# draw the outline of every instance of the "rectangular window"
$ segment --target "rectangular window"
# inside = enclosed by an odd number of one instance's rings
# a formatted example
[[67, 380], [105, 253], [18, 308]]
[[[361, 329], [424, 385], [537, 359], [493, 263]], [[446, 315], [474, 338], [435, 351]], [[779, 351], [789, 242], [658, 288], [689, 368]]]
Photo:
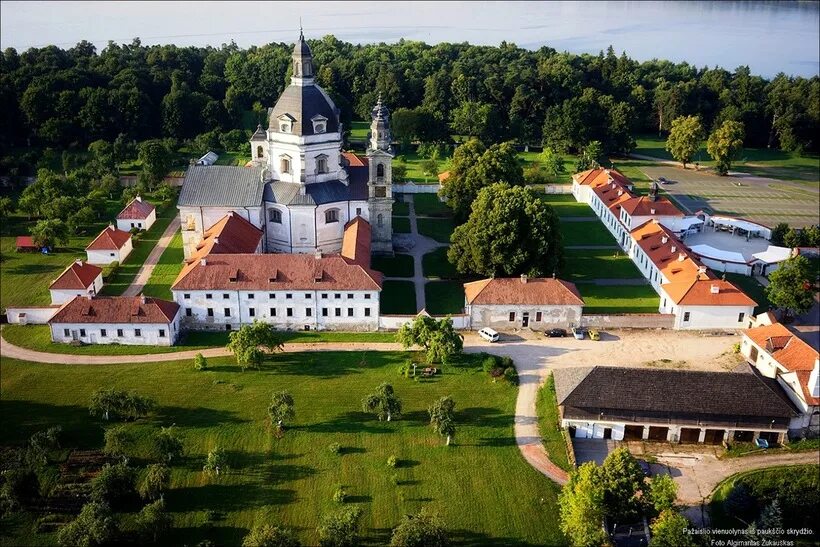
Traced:
[[141, 337], [141, 329], [135, 329], [134, 333], [135, 337]]
[[354, 308], [348, 308], [347, 311], [347, 316], [349, 317], [353, 317], [354, 313]]
[[274, 308], [270, 308], [270, 316], [272, 317], [276, 317], [276, 309]]
[[212, 299], [212, 295], [213, 296], [211, 293], [206, 293], [206, 299]]
[[335, 293], [334, 295], [334, 299], [339, 299], [341, 298], [341, 294], [339, 293]]
[[81, 337], [85, 337], [86, 335], [86, 330], [84, 329], [80, 329], [80, 335]]
[[213, 308], [207, 308], [207, 316], [209, 317], [213, 317], [214, 315], [214, 313]]
[[366, 317], [370, 317], [371, 313], [371, 312], [370, 308], [364, 308], [364, 316]]
[[515, 312], [510, 312], [509, 315], [509, 321], [511, 322], [515, 321]]
[[328, 293], [322, 293], [321, 296], [322, 299], [327, 299], [328, 297]]
[[64, 336], [66, 337], [70, 336], [70, 330], [68, 329], [64, 329]]
[[304, 294], [305, 299], [310, 299], [312, 298], [312, 294], [310, 293], [305, 293], [305, 296]]
[[288, 308], [287, 307], [286, 312], [287, 317], [292, 317], [293, 315], [293, 308]]
[[328, 308], [322, 308], [322, 315], [323, 317], [327, 317], [328, 315]]
[[688, 322], [690, 318], [690, 312], [686, 312], [684, 313], [683, 322]]
[[187, 307], [185, 312], [187, 317], [191, 317], [192, 315], [192, 309]]
[[306, 317], [311, 317], [312, 315], [312, 309], [310, 308], [306, 308], [305, 313]]
[[249, 308], [249, 316], [251, 317], [255, 317], [255, 308]]
[[662, 302], [662, 307], [665, 308], [666, 306], [666, 299], [664, 298]]
[[117, 329], [117, 337], [123, 337], [123, 329]]
[[364, 295], [364, 298], [367, 299], [371, 299], [371, 295], [368, 293]]
[[230, 297], [229, 293], [223, 293], [223, 299], [229, 299]]
[[537, 322], [541, 322], [542, 320], [542, 312], [538, 311], [540, 312], [536, 312], [536, 317], [535, 321]]
[[341, 308], [335, 308], [335, 316], [337, 317], [341, 317]]
[[362, 209], [360, 208], [356, 208], [356, 214], [357, 216], [361, 216], [362, 212]]
[[347, 296], [348, 299], [350, 299], [354, 298], [354, 295], [352, 293], [348, 293]]
[[101, 329], [100, 334], [102, 338], [107, 337], [107, 330], [105, 329]]
[[286, 299], [292, 299], [292, 294], [288, 293], [286, 295]]
[[740, 312], [738, 318], [738, 322], [742, 322], [744, 320], [745, 314], [746, 313]]
[[247, 296], [248, 299], [253, 299], [255, 298], [255, 294], [253, 293], [249, 293]]
[[231, 315], [231, 309], [229, 308], [224, 308], [224, 316], [226, 317], [230, 317]]
[[184, 293], [183, 297], [185, 298], [183, 299], [190, 299], [190, 293]]
[[269, 293], [269, 298], [271, 299], [275, 299], [275, 293]]
[[166, 336], [165, 331], [166, 333], [165, 329], [159, 329], [159, 337], [164, 338]]

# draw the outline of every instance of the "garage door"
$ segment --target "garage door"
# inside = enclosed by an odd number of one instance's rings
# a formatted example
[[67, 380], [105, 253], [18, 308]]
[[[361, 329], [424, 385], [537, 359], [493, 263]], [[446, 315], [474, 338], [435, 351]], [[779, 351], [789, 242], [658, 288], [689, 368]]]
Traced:
[[714, 445], [721, 444], [725, 435], [725, 431], [721, 430], [707, 429], [705, 433], [704, 443]]
[[665, 441], [667, 440], [669, 428], [668, 427], [664, 427], [650, 426], [649, 431], [649, 440], [656, 441]]
[[643, 435], [643, 426], [639, 426], [627, 425], [624, 430], [624, 440], [641, 440]]
[[759, 435], [760, 438], [766, 440], [770, 446], [778, 444], [779, 433], [775, 432], [760, 432]]
[[691, 428], [682, 428], [680, 435], [680, 443], [697, 443], [699, 439], [700, 431], [699, 429]]

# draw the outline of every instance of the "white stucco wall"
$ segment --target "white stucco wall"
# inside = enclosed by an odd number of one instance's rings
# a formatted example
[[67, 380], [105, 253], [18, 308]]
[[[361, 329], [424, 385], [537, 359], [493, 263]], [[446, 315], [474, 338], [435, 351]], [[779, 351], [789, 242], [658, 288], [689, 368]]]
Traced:
[[58, 311], [59, 306], [45, 306], [41, 307], [10, 307], [6, 308], [6, 314], [8, 323], [13, 324], [46, 324], [51, 317]]
[[197, 245], [202, 241], [205, 231], [229, 213], [233, 212], [248, 221], [256, 227], [265, 231], [265, 212], [261, 206], [249, 207], [179, 207], [183, 241], [184, 258], [190, 257]]
[[51, 303], [56, 305], [64, 303], [71, 300], [76, 296], [93, 296], [99, 293], [103, 286], [102, 274], [99, 274], [90, 286], [86, 289], [75, 289], [71, 290], [63, 289], [50, 289]]
[[[754, 306], [677, 306], [674, 313], [676, 317], [675, 328], [692, 330], [716, 328], [721, 329], [744, 329], [748, 317], [753, 314]], [[688, 311], [690, 321], [684, 321], [685, 315]], [[739, 313], [743, 313], [743, 318], [738, 322]]]
[[[81, 324], [63, 323], [50, 323], [52, 341], [66, 343], [71, 342], [74, 338], [73, 333], [76, 333], [76, 338], [84, 343], [95, 344], [151, 345], [166, 346], [173, 345], [179, 336], [179, 313], [174, 321], [166, 324], [103, 324], [85, 323]], [[162, 328], [165, 332], [165, 337], [159, 336]], [[140, 329], [140, 336], [136, 336], [135, 330]], [[122, 336], [118, 336], [118, 329], [122, 329]], [[102, 336], [102, 330], [106, 330], [106, 336]], [[85, 336], [81, 335], [81, 330], [85, 330]]]
[[96, 265], [107, 265], [114, 261], [122, 263], [132, 250], [132, 240], [129, 238], [123, 246], [123, 247], [118, 250], [107, 250], [103, 251], [99, 250], [90, 250], [86, 251], [87, 255], [87, 262]]
[[117, 219], [116, 222], [117, 228], [123, 231], [129, 231], [135, 227], [141, 230], [147, 230], [153, 225], [156, 220], [156, 210], [153, 210], [145, 220], [137, 219]]
[[[467, 305], [465, 311], [470, 319], [470, 329], [476, 330], [486, 327], [502, 330], [514, 328], [523, 328], [523, 316], [526, 312], [529, 317], [528, 329], [541, 330], [554, 327], [568, 327], [572, 324], [580, 324], [582, 313], [582, 306], [562, 306], [510, 305]], [[510, 312], [515, 314], [514, 320], [510, 322]], [[541, 315], [541, 321], [537, 320], [539, 311]]]

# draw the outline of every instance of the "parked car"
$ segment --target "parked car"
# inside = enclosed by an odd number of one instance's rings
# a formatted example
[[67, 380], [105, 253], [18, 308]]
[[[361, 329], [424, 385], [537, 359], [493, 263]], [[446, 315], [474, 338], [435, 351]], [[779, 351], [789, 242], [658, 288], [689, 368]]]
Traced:
[[658, 183], [663, 184], [667, 182], [667, 180], [665, 177], [661, 176], [662, 177], [658, 177], [657, 181]]
[[573, 327], [572, 329], [572, 333], [576, 340], [583, 340], [585, 336], [586, 332], [586, 329], [582, 327]]
[[590, 329], [588, 332], [589, 335], [591, 340], [595, 341], [599, 341], [600, 339], [600, 333], [598, 330], [594, 329]]
[[645, 476], [649, 477], [650, 475], [651, 477], [651, 468], [648, 462], [642, 459], [638, 459], [637, 461]]
[[484, 339], [491, 343], [498, 342], [500, 338], [499, 333], [493, 329], [486, 327], [478, 331], [479, 336]]
[[564, 329], [559, 328], [555, 328], [549, 330], [544, 333], [546, 336], [551, 338], [554, 337], [563, 337], [567, 336], [567, 331]]
[[759, 438], [755, 440], [755, 444], [758, 448], [767, 449], [769, 448], [769, 444], [767, 440], [762, 438]]

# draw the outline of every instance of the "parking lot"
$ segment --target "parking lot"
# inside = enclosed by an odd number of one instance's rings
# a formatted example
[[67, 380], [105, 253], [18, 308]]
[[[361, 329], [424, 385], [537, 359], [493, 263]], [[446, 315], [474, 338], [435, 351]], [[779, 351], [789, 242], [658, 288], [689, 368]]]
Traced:
[[657, 166], [644, 166], [640, 169], [648, 176], [653, 178], [664, 177], [669, 181], [662, 186], [664, 191], [673, 197], [676, 202], [691, 213], [701, 210], [739, 217], [773, 227], [780, 222], [785, 222], [797, 228], [818, 223], [818, 211], [820, 207], [820, 192], [808, 185], [755, 177], [743, 177], [739, 176], [721, 177], [712, 174], [658, 164]]

